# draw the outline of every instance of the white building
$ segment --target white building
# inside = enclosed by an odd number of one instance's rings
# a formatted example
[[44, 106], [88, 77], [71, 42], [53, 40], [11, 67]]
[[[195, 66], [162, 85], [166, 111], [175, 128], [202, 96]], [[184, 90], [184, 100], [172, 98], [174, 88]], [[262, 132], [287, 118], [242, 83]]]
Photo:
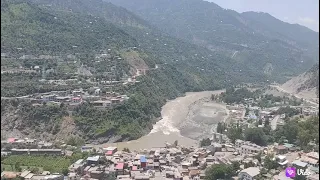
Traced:
[[238, 179], [247, 180], [253, 180], [257, 178], [257, 177], [260, 173], [260, 169], [256, 167], [250, 167], [246, 169], [244, 169], [240, 172], [238, 176], [240, 178]]
[[253, 154], [258, 153], [262, 151], [263, 151], [263, 147], [260, 146], [250, 142], [249, 141], [245, 141], [237, 139], [235, 142], [235, 147], [239, 154]]

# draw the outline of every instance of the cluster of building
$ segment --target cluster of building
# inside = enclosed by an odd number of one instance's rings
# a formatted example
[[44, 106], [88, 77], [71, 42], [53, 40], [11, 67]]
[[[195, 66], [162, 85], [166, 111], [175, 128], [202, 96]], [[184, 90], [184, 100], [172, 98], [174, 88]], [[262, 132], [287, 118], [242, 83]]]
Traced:
[[[243, 179], [255, 179], [261, 175], [267, 179], [280, 180], [287, 178], [283, 176], [286, 167], [293, 166], [307, 170], [310, 173], [307, 178], [311, 180], [315, 180], [319, 172], [319, 156], [318, 152], [304, 153], [297, 148], [290, 144], [277, 145], [268, 147], [262, 147], [246, 141], [236, 140], [235, 144], [227, 143], [221, 144], [214, 141], [209, 147], [199, 148], [192, 147], [188, 148], [171, 146], [131, 152], [118, 151], [117, 147], [109, 147], [103, 148], [97, 151], [97, 155], [86, 159], [80, 159], [69, 167], [69, 179], [77, 179], [81, 178], [86, 179], [103, 179], [112, 175], [118, 179], [135, 180], [148, 180], [179, 179], [183, 180], [190, 179], [205, 179], [206, 175], [205, 172], [208, 167], [215, 164], [225, 164], [230, 165], [234, 162], [239, 162], [241, 170], [238, 173], [238, 178]], [[273, 154], [276, 162], [280, 165], [280, 168], [272, 170], [266, 174], [262, 174], [263, 164], [257, 158], [258, 154], [263, 160], [267, 154]], [[252, 165], [249, 167], [245, 167], [250, 161]]]
[[50, 172], [46, 171], [45, 171], [40, 174], [36, 174], [31, 172], [32, 171], [26, 170], [22, 172], [13, 172], [5, 171], [1, 173], [1, 179], [14, 179], [31, 180], [63, 180], [65, 179], [64, 175], [56, 173], [50, 174]]
[[[117, 179], [130, 180], [161, 180], [165, 179], [184, 180], [198, 180], [206, 178], [206, 169], [215, 164], [223, 164], [230, 165], [234, 162], [239, 162], [240, 169], [236, 178], [245, 179], [255, 179], [259, 176], [268, 179], [278, 180], [289, 179], [285, 177], [285, 168], [293, 166], [297, 168], [302, 169], [309, 173], [307, 177], [308, 180], [319, 180], [319, 152], [313, 152], [305, 153], [293, 144], [283, 143], [285, 144], [275, 144], [271, 146], [263, 147], [247, 141], [237, 139], [234, 144], [228, 142], [222, 134], [215, 133], [210, 146], [198, 148], [194, 147], [187, 148], [168, 144], [164, 147], [160, 147], [130, 152], [129, 149], [121, 151], [116, 147], [105, 147], [94, 150], [93, 146], [82, 146], [81, 152], [90, 152], [91, 156], [85, 159], [79, 159], [68, 167], [69, 172], [67, 178], [60, 174], [50, 174], [50, 172], [44, 172], [41, 174], [35, 174], [25, 170], [19, 173], [14, 173], [15, 176], [24, 179], [45, 179], [58, 180], [62, 179], [77, 180], [81, 179], [100, 180], [108, 179], [113, 176]], [[60, 149], [39, 149], [11, 149], [12, 154], [35, 154], [58, 155], [56, 154], [67, 155]], [[271, 170], [267, 173], [263, 173], [264, 166], [263, 161], [266, 156], [272, 154], [275, 162], [279, 164], [279, 168]], [[13, 144], [26, 143], [39, 144], [34, 140], [25, 139], [23, 143], [20, 139], [7, 139]], [[13, 172], [3, 172], [2, 176], [8, 177]]]
[[126, 95], [122, 95], [118, 93], [114, 92], [108, 92], [102, 93], [100, 88], [96, 87], [93, 87], [93, 95], [92, 93], [90, 94], [82, 89], [76, 90], [70, 91], [72, 92], [66, 91], [52, 91], [47, 93], [35, 94], [31, 95], [25, 98], [29, 98], [34, 106], [41, 105], [45, 102], [48, 103], [63, 104], [68, 106], [71, 109], [78, 105], [79, 105], [86, 101], [90, 103], [94, 106], [98, 108], [108, 108], [116, 106], [121, 104], [130, 98]]
[[32, 139], [24, 138], [26, 139], [13, 138], [9, 138], [6, 140], [2, 140], [1, 143], [1, 148], [2, 146], [1, 152], [1, 156], [16, 155], [23, 155], [21, 154], [30, 155], [65, 155], [65, 151], [54, 147], [53, 143], [41, 141], [37, 141], [36, 139]]
[[[233, 123], [239, 123], [240, 126], [244, 128], [255, 127], [257, 122], [260, 120], [262, 123], [257, 126], [260, 127], [264, 127], [265, 125], [266, 120], [268, 121], [271, 126], [272, 130], [274, 130], [279, 126], [283, 126], [284, 124], [284, 119], [286, 118], [286, 114], [278, 114], [277, 112], [281, 107], [282, 106], [278, 106], [267, 108], [261, 109], [260, 107], [256, 106], [249, 106], [241, 104], [237, 104], [233, 105], [227, 105], [227, 107], [229, 111], [229, 115], [228, 119], [232, 120], [233, 121], [227, 125], [229, 125]], [[299, 111], [299, 115], [308, 116], [315, 116], [319, 115], [319, 110], [317, 107], [311, 106], [291, 106], [289, 107]], [[246, 111], [250, 111], [248, 112], [246, 114]], [[246, 100], [249, 101], [250, 99]]]

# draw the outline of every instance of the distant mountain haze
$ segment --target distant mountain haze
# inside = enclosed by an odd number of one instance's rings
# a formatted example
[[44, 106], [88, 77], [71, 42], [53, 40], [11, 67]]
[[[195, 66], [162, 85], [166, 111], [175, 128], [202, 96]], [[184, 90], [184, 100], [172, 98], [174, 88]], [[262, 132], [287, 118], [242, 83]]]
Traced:
[[261, 12], [265, 12], [270, 14], [280, 20], [294, 24], [299, 24], [307, 27], [315, 31], [319, 32], [319, 0], [303, 0], [305, 1], [297, 0], [255, 0], [206, 0], [217, 4], [224, 8], [231, 9], [241, 13], [249, 11]]
[[[307, 70], [319, 60], [318, 40], [319, 34], [303, 26], [290, 24], [277, 19], [266, 13], [249, 12], [241, 13], [231, 10], [227, 10], [214, 3], [200, 0], [137, 0], [133, 1], [129, 0], [106, 0], [115, 4], [126, 8], [166, 33], [176, 37], [207, 48], [213, 51], [223, 52], [237, 61], [245, 63], [248, 67], [252, 66], [263, 69], [266, 74], [274, 74], [281, 71], [286, 72], [293, 70], [296, 71], [292, 75], [296, 73], [301, 73]], [[280, 73], [279, 75], [285, 76], [291, 74]]]

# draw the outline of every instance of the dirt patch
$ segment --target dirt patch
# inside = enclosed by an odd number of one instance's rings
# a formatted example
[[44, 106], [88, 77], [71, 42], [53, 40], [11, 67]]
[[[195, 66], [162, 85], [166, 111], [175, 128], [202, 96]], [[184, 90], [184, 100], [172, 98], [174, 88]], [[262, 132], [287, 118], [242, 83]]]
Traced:
[[132, 71], [133, 75], [137, 69], [149, 69], [148, 65], [145, 62], [138, 52], [131, 50], [130, 51], [126, 51], [121, 53], [121, 55], [129, 64], [132, 68], [131, 72], [132, 70], [133, 72]]
[[68, 139], [68, 137], [72, 137], [70, 136], [77, 134], [76, 127], [75, 123], [73, 118], [68, 116], [66, 116], [62, 118], [62, 121], [60, 126], [60, 130], [55, 137], [55, 139], [64, 140]]

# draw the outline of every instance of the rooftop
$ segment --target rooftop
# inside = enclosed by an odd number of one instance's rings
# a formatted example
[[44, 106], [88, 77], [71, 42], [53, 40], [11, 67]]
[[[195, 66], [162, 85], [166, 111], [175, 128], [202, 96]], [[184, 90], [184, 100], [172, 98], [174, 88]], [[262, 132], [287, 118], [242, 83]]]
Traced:
[[98, 161], [100, 157], [101, 156], [94, 156], [93, 157], [89, 157], [88, 156], [87, 161]]
[[260, 174], [260, 169], [256, 167], [250, 167], [246, 169], [244, 169], [240, 172], [245, 173], [246, 173], [250, 175], [252, 177], [254, 177]]
[[306, 167], [307, 165], [308, 164], [299, 160], [296, 160], [292, 162], [292, 164], [302, 167]]

